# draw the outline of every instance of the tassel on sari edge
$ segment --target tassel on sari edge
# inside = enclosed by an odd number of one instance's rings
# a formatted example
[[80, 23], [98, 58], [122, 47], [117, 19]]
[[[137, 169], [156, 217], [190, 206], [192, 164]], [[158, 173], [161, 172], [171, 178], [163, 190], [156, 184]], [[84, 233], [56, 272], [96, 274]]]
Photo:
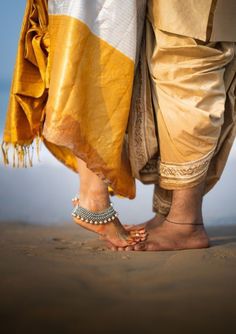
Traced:
[[[14, 168], [22, 168], [32, 167], [33, 165], [34, 153], [34, 149], [36, 149], [36, 154], [38, 162], [41, 162], [40, 158], [41, 142], [43, 141], [43, 137], [37, 136], [31, 143], [27, 144], [10, 143], [3, 140], [1, 146], [2, 157], [3, 163], [6, 166], [10, 166]], [[9, 158], [9, 150], [12, 150], [12, 159]]]

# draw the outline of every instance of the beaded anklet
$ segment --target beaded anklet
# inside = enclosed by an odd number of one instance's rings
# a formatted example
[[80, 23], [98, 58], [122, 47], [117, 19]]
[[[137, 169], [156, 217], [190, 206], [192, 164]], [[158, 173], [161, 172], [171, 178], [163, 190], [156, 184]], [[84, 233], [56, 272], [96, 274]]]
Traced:
[[107, 209], [99, 212], [93, 212], [87, 209], [82, 207], [77, 204], [73, 210], [72, 212], [72, 216], [79, 219], [84, 222], [97, 225], [98, 224], [106, 224], [112, 222], [117, 216], [118, 218], [118, 213], [114, 210], [113, 205], [111, 202], [109, 206]]

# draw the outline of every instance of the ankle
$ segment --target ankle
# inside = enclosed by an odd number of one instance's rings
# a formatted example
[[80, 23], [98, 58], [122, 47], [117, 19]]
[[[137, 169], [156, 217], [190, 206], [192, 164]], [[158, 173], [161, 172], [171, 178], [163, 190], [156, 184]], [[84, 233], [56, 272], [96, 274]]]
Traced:
[[172, 225], [172, 228], [178, 228], [180, 227], [186, 229], [190, 231], [198, 230], [203, 228], [204, 229], [203, 217], [201, 211], [197, 213], [190, 212], [192, 213], [188, 214], [184, 214], [180, 212], [170, 212], [165, 219], [165, 220], [168, 225]]
[[93, 211], [101, 211], [105, 209], [109, 206], [110, 202], [109, 195], [107, 194], [101, 193], [95, 192], [97, 193], [86, 192], [88, 193], [80, 193], [79, 200], [79, 202], [81, 206]]
[[203, 218], [201, 214], [197, 215], [182, 215], [174, 214], [176, 215], [170, 214], [166, 217], [166, 219], [175, 223], [177, 223], [181, 225], [186, 224], [192, 226], [190, 225], [196, 226], [194, 225], [200, 226], [198, 225], [203, 225]]

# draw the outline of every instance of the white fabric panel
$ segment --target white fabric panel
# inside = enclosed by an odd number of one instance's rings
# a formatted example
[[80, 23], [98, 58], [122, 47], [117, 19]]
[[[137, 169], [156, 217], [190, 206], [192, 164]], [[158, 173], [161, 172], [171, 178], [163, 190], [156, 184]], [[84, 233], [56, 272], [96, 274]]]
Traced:
[[48, 5], [49, 15], [67, 15], [76, 18], [86, 24], [92, 32], [100, 38], [104, 40], [130, 58], [135, 61], [136, 55], [137, 39], [139, 36], [138, 29], [143, 27], [137, 27], [137, 21], [138, 13], [139, 11], [139, 16], [145, 13], [145, 6], [146, 0], [49, 0]]

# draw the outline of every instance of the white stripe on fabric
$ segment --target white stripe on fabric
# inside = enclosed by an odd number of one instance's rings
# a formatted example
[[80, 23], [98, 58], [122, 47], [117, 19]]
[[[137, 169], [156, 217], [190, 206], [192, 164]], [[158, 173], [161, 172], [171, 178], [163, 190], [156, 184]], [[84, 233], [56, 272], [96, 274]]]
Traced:
[[130, 58], [135, 62], [137, 42], [137, 12], [141, 11], [145, 12], [145, 0], [48, 0], [48, 10], [50, 15], [67, 15], [76, 18], [86, 24], [95, 35], [104, 40]]

